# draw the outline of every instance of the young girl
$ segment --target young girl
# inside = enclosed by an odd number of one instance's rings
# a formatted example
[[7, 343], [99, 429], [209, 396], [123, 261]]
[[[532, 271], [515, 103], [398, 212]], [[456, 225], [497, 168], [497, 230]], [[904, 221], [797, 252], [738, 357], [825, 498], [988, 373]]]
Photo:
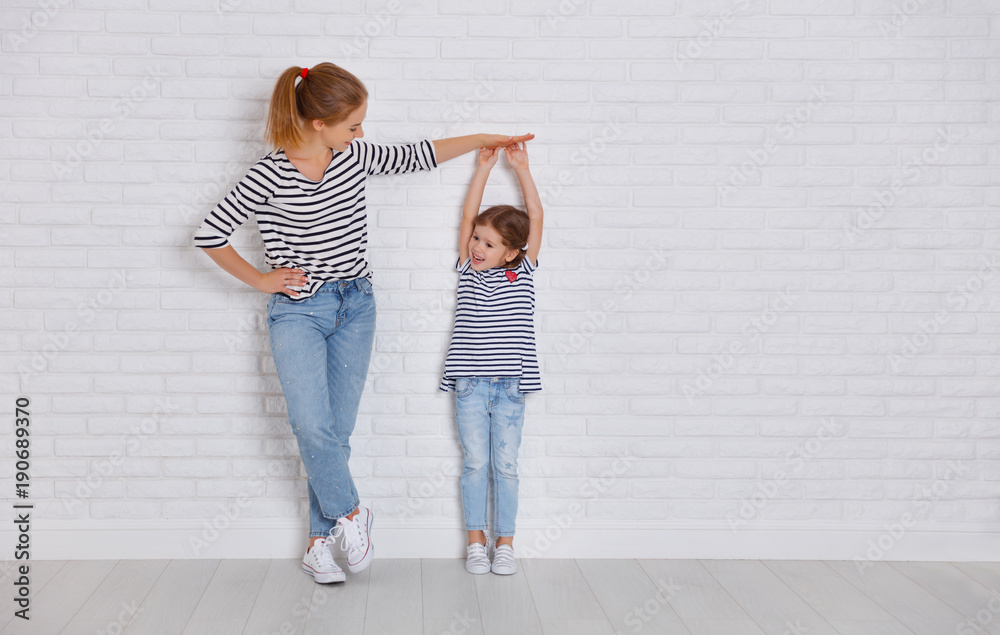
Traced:
[[[464, 456], [461, 490], [468, 540], [466, 570], [473, 574], [514, 574], [517, 569], [513, 548], [518, 490], [517, 463], [525, 403], [525, 393], [541, 391], [533, 328], [534, 297], [533, 274], [536, 267], [543, 225], [543, 213], [539, 195], [529, 170], [527, 154], [523, 144], [506, 146], [504, 152], [520, 183], [527, 212], [508, 205], [494, 206], [479, 214], [483, 192], [490, 172], [500, 154], [497, 149], [480, 149], [477, 169], [466, 198], [460, 230], [457, 269], [460, 273], [455, 323], [440, 389], [456, 391], [456, 421]], [[494, 533], [497, 537], [491, 564], [485, 531], [487, 527], [488, 479], [492, 472], [494, 489]]]
[[[267, 321], [273, 358], [308, 479], [310, 544], [303, 561], [303, 571], [321, 583], [345, 581], [345, 575], [332, 558], [333, 539], [342, 535], [351, 573], [367, 568], [374, 556], [370, 535], [374, 514], [361, 504], [349, 468], [350, 436], [354, 429], [373, 344], [376, 310], [366, 253], [368, 241], [365, 188], [368, 176], [426, 170], [478, 147], [498, 147], [532, 138], [482, 134], [389, 147], [361, 141], [369, 94], [360, 79], [329, 62], [310, 68], [291, 67], [282, 73], [272, 94], [265, 136], [274, 150], [259, 160], [207, 217], [195, 235], [195, 241], [223, 270], [268, 295]], [[268, 271], [261, 273], [229, 245], [229, 235], [255, 213], [265, 248]]]

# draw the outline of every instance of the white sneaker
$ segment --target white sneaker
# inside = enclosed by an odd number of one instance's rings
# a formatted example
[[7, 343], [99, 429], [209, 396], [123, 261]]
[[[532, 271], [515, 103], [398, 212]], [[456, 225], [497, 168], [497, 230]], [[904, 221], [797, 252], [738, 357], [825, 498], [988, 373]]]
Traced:
[[348, 560], [348, 572], [355, 573], [363, 570], [369, 566], [373, 558], [373, 548], [370, 538], [370, 534], [373, 522], [373, 513], [367, 507], [359, 506], [359, 510], [352, 521], [345, 517], [338, 519], [337, 526], [334, 530], [333, 537], [334, 542], [338, 537], [342, 537], [341, 549], [346, 552]]
[[467, 550], [467, 558], [465, 568], [468, 573], [477, 575], [489, 573], [491, 569], [491, 564], [488, 555], [486, 545], [478, 543], [473, 543], [468, 545]]
[[313, 576], [317, 583], [345, 582], [346, 578], [344, 571], [336, 564], [326, 538], [318, 538], [307, 552], [303, 560], [302, 567], [303, 572]]
[[494, 574], [505, 575], [511, 575], [517, 573], [517, 565], [512, 546], [507, 544], [503, 544], [495, 547], [491, 569]]

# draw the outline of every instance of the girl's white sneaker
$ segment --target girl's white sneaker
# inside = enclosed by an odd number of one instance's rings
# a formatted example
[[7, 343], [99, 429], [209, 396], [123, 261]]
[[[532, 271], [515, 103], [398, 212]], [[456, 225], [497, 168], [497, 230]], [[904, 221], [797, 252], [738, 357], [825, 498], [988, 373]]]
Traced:
[[326, 583], [343, 582], [347, 579], [344, 572], [335, 562], [333, 556], [325, 538], [319, 538], [306, 553], [302, 563], [303, 572], [312, 576], [317, 583]]
[[495, 547], [491, 569], [494, 574], [505, 575], [511, 575], [517, 573], [517, 565], [512, 546], [508, 544], [503, 544]]
[[491, 569], [491, 564], [488, 555], [486, 545], [478, 543], [473, 543], [468, 545], [467, 550], [467, 558], [465, 567], [468, 573], [479, 575], [489, 573]]

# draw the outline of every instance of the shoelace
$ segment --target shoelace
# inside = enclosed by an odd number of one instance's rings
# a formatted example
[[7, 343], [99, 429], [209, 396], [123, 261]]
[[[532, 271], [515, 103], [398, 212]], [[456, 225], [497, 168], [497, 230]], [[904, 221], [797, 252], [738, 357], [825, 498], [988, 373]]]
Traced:
[[321, 539], [316, 541], [312, 550], [314, 553], [318, 563], [322, 569], [327, 570], [331, 569], [336, 564], [334, 560], [328, 544], [326, 543], [326, 539]]
[[335, 544], [337, 538], [342, 538], [341, 549], [346, 551], [350, 548], [359, 549], [363, 551], [367, 546], [363, 531], [360, 526], [360, 511], [353, 519], [343, 522], [339, 521], [332, 538]]

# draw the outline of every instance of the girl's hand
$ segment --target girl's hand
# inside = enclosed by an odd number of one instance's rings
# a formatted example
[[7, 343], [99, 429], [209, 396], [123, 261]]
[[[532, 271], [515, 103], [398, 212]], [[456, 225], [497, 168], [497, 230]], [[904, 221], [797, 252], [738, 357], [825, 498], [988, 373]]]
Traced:
[[529, 170], [529, 164], [528, 157], [524, 143], [510, 145], [504, 149], [508, 164], [516, 171], [525, 170]]
[[480, 168], [491, 169], [496, 163], [499, 157], [501, 151], [497, 148], [480, 148], [478, 156], [478, 165]]
[[482, 147], [488, 148], [505, 147], [517, 143], [522, 143], [530, 140], [534, 138], [534, 134], [529, 134], [517, 136], [493, 135], [485, 135], [486, 139]]
[[299, 293], [289, 287], [294, 287], [298, 288], [305, 287], [308, 282], [304, 270], [300, 269], [284, 268], [280, 268], [261, 274], [260, 283], [255, 285], [258, 290], [268, 293], [284, 293], [293, 297], [298, 297]]

